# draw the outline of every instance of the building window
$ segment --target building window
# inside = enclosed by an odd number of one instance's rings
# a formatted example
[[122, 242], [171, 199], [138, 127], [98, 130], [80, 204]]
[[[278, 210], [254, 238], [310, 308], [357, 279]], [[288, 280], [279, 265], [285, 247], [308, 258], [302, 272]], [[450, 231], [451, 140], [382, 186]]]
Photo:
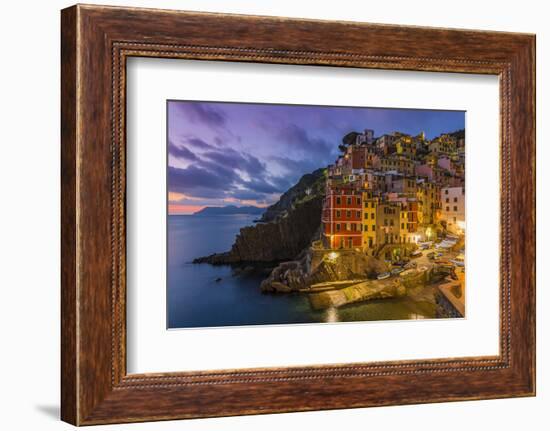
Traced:
[[351, 229], [350, 223], [346, 223], [346, 230], [350, 231]]
[[368, 214], [366, 211], [364, 214], [364, 219], [368, 219]]
[[361, 201], [359, 197], [356, 199], [357, 204], [360, 205], [361, 203]]
[[449, 198], [446, 198], [445, 202], [446, 200], [446, 203], [449, 203]]
[[356, 217], [359, 218], [361, 217], [361, 212], [360, 211], [356, 211]]
[[336, 210], [336, 217], [339, 218], [341, 217], [341, 212], [340, 210]]
[[376, 229], [376, 225], [373, 224], [372, 227], [372, 231], [375, 231]]
[[339, 205], [341, 204], [341, 199], [340, 197], [336, 197], [336, 204]]
[[368, 208], [368, 203], [366, 200], [364, 203], [364, 207], [367, 208]]
[[453, 212], [454, 210], [456, 213], [457, 209], [457, 206], [454, 206], [453, 208]]
[[352, 199], [353, 198], [349, 197], [347, 199], [347, 205], [351, 205], [352, 203]]
[[404, 229], [404, 223], [401, 223], [401, 229]]
[[449, 209], [449, 206], [446, 206], [446, 210], [448, 213]]
[[347, 210], [346, 212], [346, 216], [348, 219], [351, 218], [351, 211]]
[[371, 220], [374, 220], [375, 216], [374, 212], [372, 212], [371, 215]]
[[338, 222], [336, 225], [336, 231], [340, 231], [341, 226], [340, 225]]
[[364, 231], [368, 231], [368, 225], [365, 224], [364, 227]]
[[454, 202], [457, 202], [457, 197], [454, 197]]
[[447, 195], [448, 195], [448, 191], [446, 188], [445, 193]]

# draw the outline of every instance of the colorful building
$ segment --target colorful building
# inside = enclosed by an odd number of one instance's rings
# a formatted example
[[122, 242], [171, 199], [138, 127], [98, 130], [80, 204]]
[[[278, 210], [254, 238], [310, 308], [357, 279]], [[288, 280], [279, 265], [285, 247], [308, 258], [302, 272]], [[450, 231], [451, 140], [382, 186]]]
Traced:
[[447, 134], [444, 134], [432, 140], [429, 145], [429, 150], [438, 154], [451, 155], [457, 153], [457, 139]]
[[441, 205], [441, 193], [438, 185], [425, 179], [419, 179], [417, 182], [417, 199], [420, 205], [419, 216], [419, 224], [425, 226], [435, 224], [438, 220], [438, 211]]
[[465, 194], [464, 187], [446, 187], [441, 189], [441, 220], [446, 223], [447, 230], [454, 233], [459, 234], [464, 233], [465, 227]]
[[400, 210], [401, 204], [398, 202], [381, 202], [377, 204], [376, 218], [377, 222], [376, 229], [377, 234], [376, 239], [376, 244], [395, 244], [399, 243], [400, 235]]
[[373, 249], [377, 244], [377, 208], [380, 197], [374, 196], [372, 191], [365, 191], [362, 193], [363, 209], [363, 218], [362, 241], [363, 249], [368, 250]]
[[416, 163], [411, 159], [403, 155], [391, 155], [384, 157], [380, 158], [380, 169], [383, 171], [395, 171], [401, 173], [405, 175], [414, 175]]
[[325, 196], [322, 213], [323, 233], [323, 240], [326, 247], [333, 249], [345, 249], [358, 248], [362, 246], [362, 204], [361, 193], [357, 192], [355, 187], [335, 185], [329, 185]]
[[401, 137], [395, 141], [396, 154], [405, 156], [409, 158], [413, 158], [416, 156], [417, 148], [417, 144], [415, 140], [410, 136], [406, 135]]
[[400, 242], [405, 243], [416, 243], [420, 238], [418, 233], [419, 221], [419, 202], [415, 199], [407, 200], [401, 204], [400, 219]]

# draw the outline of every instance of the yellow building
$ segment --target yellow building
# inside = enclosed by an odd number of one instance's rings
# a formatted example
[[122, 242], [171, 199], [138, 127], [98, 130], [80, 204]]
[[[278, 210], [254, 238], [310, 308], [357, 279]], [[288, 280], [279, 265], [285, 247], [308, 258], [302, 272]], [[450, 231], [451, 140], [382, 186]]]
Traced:
[[392, 155], [379, 159], [380, 167], [383, 172], [392, 171], [396, 171], [405, 175], [415, 175], [415, 162], [407, 157], [403, 155]]
[[377, 243], [376, 239], [377, 219], [377, 210], [379, 198], [373, 197], [372, 192], [366, 191], [362, 193], [363, 206], [362, 213], [363, 211], [362, 243], [364, 251], [374, 248]]
[[410, 136], [402, 136], [395, 142], [397, 154], [406, 156], [407, 157], [415, 157], [417, 149], [417, 145], [415, 140]]
[[436, 223], [438, 220], [438, 210], [440, 207], [440, 189], [436, 184], [428, 181], [420, 181], [417, 185], [417, 191], [416, 195], [420, 206], [418, 213], [418, 221], [420, 225], [428, 225]]
[[438, 154], [452, 155], [452, 154], [456, 153], [457, 149], [457, 140], [453, 137], [444, 133], [443, 135], [433, 139], [429, 145], [429, 150]]

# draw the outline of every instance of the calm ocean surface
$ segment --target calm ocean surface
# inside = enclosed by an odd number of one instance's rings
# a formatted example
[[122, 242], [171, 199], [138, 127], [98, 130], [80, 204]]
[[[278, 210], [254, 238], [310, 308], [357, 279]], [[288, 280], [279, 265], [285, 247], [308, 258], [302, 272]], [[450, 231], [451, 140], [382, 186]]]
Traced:
[[214, 266], [207, 264], [194, 264], [190, 263], [194, 258], [229, 250], [240, 228], [252, 224], [257, 216], [247, 215], [226, 215], [210, 216], [174, 215], [168, 217], [168, 328], [211, 327], [224, 326], [352, 321], [423, 318], [435, 316], [435, 305], [429, 301], [406, 298], [393, 300], [373, 301], [320, 312], [311, 310], [306, 294], [262, 294], [259, 287], [261, 282], [268, 275], [256, 274], [237, 274], [230, 266]]

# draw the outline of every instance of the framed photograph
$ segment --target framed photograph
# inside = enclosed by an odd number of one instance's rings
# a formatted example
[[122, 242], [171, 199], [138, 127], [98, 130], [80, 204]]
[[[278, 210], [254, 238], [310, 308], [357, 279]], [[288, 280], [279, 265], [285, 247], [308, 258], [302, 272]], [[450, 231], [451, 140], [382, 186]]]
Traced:
[[535, 35], [81, 5], [62, 10], [62, 156], [62, 420], [82, 425], [528, 396], [535, 395]]

